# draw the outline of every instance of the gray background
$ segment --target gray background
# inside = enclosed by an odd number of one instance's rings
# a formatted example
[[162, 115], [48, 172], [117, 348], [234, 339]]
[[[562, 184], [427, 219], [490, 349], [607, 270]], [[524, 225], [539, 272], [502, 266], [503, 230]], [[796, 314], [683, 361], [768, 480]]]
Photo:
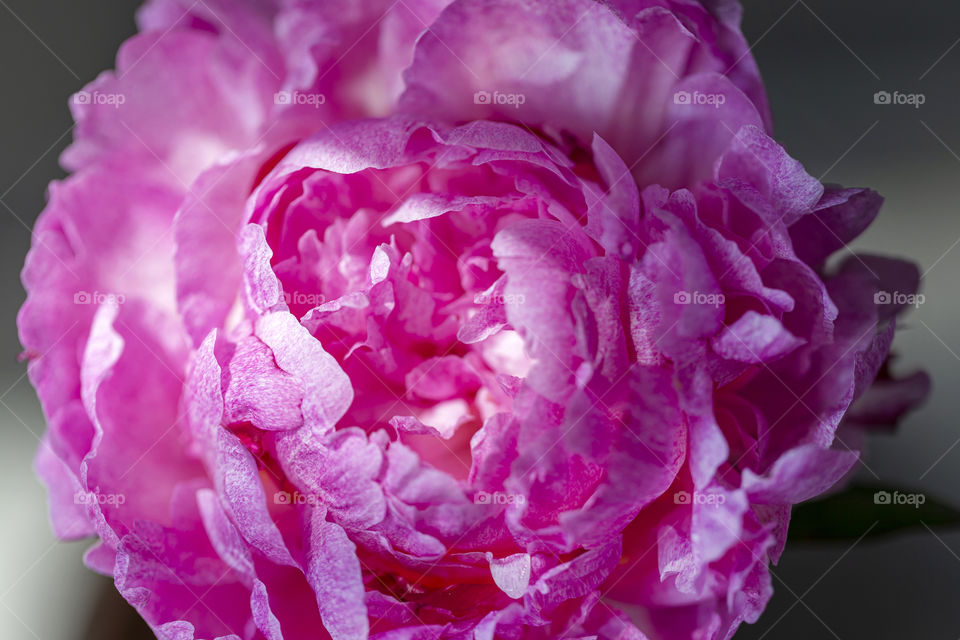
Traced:
[[[777, 138], [817, 177], [851, 186], [872, 186], [888, 198], [882, 216], [855, 245], [859, 250], [910, 256], [926, 271], [926, 302], [904, 322], [896, 343], [899, 372], [923, 367], [934, 377], [935, 389], [928, 404], [909, 418], [897, 435], [873, 438], [861, 477], [923, 492], [959, 506], [960, 432], [956, 420], [959, 394], [951, 388], [960, 369], [960, 331], [956, 286], [960, 273], [960, 220], [955, 213], [960, 174], [960, 122], [956, 117], [960, 71], [960, 10], [954, 2], [919, 0], [909, 3], [856, 0], [757, 0], [746, 2], [744, 28], [764, 75], [774, 110]], [[63, 174], [55, 160], [69, 139], [71, 124], [66, 97], [111, 65], [118, 45], [134, 31], [133, 12], [138, 3], [128, 0], [86, 0], [79, 2], [0, 0], [0, 188], [0, 273], [4, 273], [0, 322], [0, 496], [6, 517], [0, 535], [0, 637], [12, 640], [75, 640], [84, 636], [99, 591], [107, 581], [81, 567], [82, 544], [55, 544], [47, 522], [44, 493], [32, 474], [31, 459], [44, 423], [18, 357], [15, 317], [24, 295], [17, 276], [29, 243], [29, 229], [43, 205], [46, 182]], [[960, 637], [960, 532], [921, 531], [879, 541], [789, 548], [775, 573], [776, 596], [759, 624], [742, 630], [737, 639], [955, 639]], [[874, 92], [924, 93], [927, 102], [920, 108], [873, 104]]]

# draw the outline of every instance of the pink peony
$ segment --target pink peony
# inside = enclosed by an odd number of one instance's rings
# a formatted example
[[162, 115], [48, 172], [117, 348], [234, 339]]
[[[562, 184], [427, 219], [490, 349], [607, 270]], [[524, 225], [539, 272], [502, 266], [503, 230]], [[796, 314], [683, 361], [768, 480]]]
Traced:
[[783, 550], [791, 506], [828, 490], [852, 469], [865, 427], [893, 421], [926, 393], [923, 373], [898, 381], [882, 373], [903, 296], [917, 289], [917, 270], [898, 260], [852, 255], [825, 263], [873, 221], [882, 200], [870, 190], [822, 186], [772, 140], [763, 88], [738, 26], [739, 6], [727, 0], [620, 0], [400, 2], [152, 0], [140, 13], [141, 32], [121, 48], [115, 72], [102, 75], [75, 99], [76, 139], [62, 159], [72, 176], [53, 185], [22, 276], [29, 295], [18, 324], [49, 427], [36, 467], [49, 489], [54, 529], [63, 539], [98, 537], [86, 564], [108, 575], [161, 639], [299, 640], [493, 638], [724, 639], [759, 616], [772, 593], [768, 568]]

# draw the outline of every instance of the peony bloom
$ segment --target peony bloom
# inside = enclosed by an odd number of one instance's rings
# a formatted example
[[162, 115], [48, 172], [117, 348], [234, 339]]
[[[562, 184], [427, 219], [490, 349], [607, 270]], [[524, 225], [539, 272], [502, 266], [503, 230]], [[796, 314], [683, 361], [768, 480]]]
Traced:
[[63, 539], [98, 537], [85, 562], [107, 575], [163, 640], [603, 638], [643, 640], [725, 639], [760, 615], [772, 592], [768, 568], [783, 550], [791, 506], [830, 489], [853, 468], [864, 429], [893, 421], [926, 393], [924, 375], [894, 381], [883, 370], [903, 297], [919, 285], [915, 268], [895, 260], [853, 254], [827, 261], [872, 222], [882, 200], [870, 190], [822, 186], [772, 140], [762, 85], [739, 29], [736, 2], [566, 0], [542, 5], [512, 0], [384, 3], [153, 0], [139, 14], [142, 31], [121, 49], [115, 73], [104, 74], [75, 99], [76, 139], [62, 159], [73, 175], [52, 187], [22, 276], [29, 295], [18, 320], [49, 428], [36, 465], [49, 490], [54, 529]]

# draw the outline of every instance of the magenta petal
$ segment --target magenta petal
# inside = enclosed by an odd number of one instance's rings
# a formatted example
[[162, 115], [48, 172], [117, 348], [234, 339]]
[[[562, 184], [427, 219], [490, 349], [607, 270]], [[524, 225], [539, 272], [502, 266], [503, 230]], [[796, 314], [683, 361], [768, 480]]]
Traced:
[[217, 480], [217, 484], [225, 503], [228, 507], [239, 532], [253, 548], [259, 551], [276, 564], [282, 565], [297, 566], [267, 510], [265, 491], [259, 479], [257, 467], [251, 454], [242, 447], [238, 439], [222, 429], [218, 434], [218, 453], [217, 466], [221, 475]]
[[[225, 151], [245, 148], [255, 141], [276, 87], [276, 80], [257, 59], [229, 58], [220, 51], [216, 39], [204, 32], [172, 30], [138, 35], [124, 43], [117, 57], [117, 73], [107, 72], [85, 88], [86, 95], [115, 96], [113, 101], [75, 100], [71, 107], [78, 126], [75, 141], [63, 155], [63, 165], [73, 170], [96, 163], [118, 166], [140, 165], [149, 173], [183, 190]], [[245, 81], [224, 82], [225, 73]], [[224, 111], [233, 111], [234, 118], [222, 118]]]
[[249, 423], [258, 428], [266, 430], [286, 430], [300, 428], [304, 423], [304, 417], [301, 412], [305, 391], [303, 383], [294, 375], [277, 367], [273, 352], [262, 342], [252, 335], [237, 344], [224, 373], [224, 419], [227, 424]]
[[743, 362], [754, 363], [770, 362], [779, 358], [802, 345], [804, 341], [793, 336], [773, 316], [763, 315], [749, 311], [735, 322], [727, 327], [718, 335], [711, 339], [711, 346], [716, 353], [723, 357]]
[[297, 377], [304, 386], [304, 395], [301, 407], [305, 426], [320, 433], [331, 430], [353, 401], [353, 390], [348, 379], [338, 364], [308, 333], [290, 314], [282, 311], [262, 316], [257, 323], [256, 331], [259, 338], [272, 350], [278, 366], [285, 371]]
[[798, 257], [812, 266], [818, 266], [832, 253], [841, 249], [864, 231], [875, 219], [883, 202], [883, 198], [873, 191], [866, 189], [843, 189], [836, 187], [828, 187], [813, 213], [800, 219], [790, 227], [790, 233]]
[[52, 450], [48, 442], [44, 441], [37, 453], [35, 464], [36, 472], [48, 490], [48, 499], [50, 503], [50, 515], [55, 535], [63, 540], [74, 540], [95, 535], [95, 530], [87, 515], [86, 510], [77, 499], [85, 493], [75, 474]]
[[755, 126], [746, 126], [738, 131], [729, 150], [721, 158], [716, 169], [717, 184], [730, 190], [745, 204], [761, 215], [768, 224], [775, 226], [782, 224], [788, 227], [813, 209], [823, 194], [824, 188], [818, 181], [807, 174], [800, 163], [789, 157], [781, 147]]
[[570, 304], [574, 291], [567, 274], [575, 270], [590, 255], [582, 239], [564, 229], [558, 222], [530, 221], [506, 228], [493, 239], [492, 249], [507, 277], [506, 293], [510, 301], [506, 306], [507, 319], [525, 335], [531, 357], [543, 364], [531, 370], [528, 382], [548, 398], [559, 398], [570, 392], [576, 383], [575, 373], [583, 363], [585, 355], [569, 348], [576, 343], [573, 325], [565, 310]]
[[237, 162], [212, 168], [200, 176], [181, 205], [174, 223], [174, 235], [176, 246], [177, 297], [180, 311], [195, 343], [199, 342], [211, 329], [223, 326], [235, 299], [241, 280], [241, 261], [237, 246], [236, 235], [240, 229], [244, 191], [256, 168], [258, 157], [254, 154]]
[[324, 511], [316, 510], [310, 523], [310, 535], [307, 553], [308, 563], [307, 578], [315, 592], [324, 626], [334, 640], [362, 639], [367, 637], [369, 628], [366, 609], [363, 603], [364, 587], [361, 578], [360, 564], [355, 555], [355, 547], [341, 527], [324, 519]]
[[506, 558], [494, 559], [490, 553], [490, 568], [494, 581], [500, 589], [513, 599], [520, 598], [527, 589], [530, 579], [531, 562], [529, 554], [523, 554], [515, 554]]
[[787, 452], [779, 459], [768, 473], [761, 478], [748, 469], [744, 474], [743, 487], [750, 495], [752, 500], [762, 503], [798, 503], [809, 499], [827, 490], [842, 478], [859, 457], [856, 452], [844, 450], [826, 450], [810, 445], [805, 445]]

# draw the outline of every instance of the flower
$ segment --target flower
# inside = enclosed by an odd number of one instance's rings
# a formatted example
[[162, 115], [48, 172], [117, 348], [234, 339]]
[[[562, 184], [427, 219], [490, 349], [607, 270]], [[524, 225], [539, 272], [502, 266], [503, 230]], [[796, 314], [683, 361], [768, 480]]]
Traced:
[[18, 323], [49, 428], [36, 460], [59, 537], [98, 537], [85, 562], [113, 579], [161, 639], [454, 638], [729, 638], [741, 623], [757, 620], [771, 594], [768, 565], [783, 549], [791, 506], [835, 486], [857, 461], [859, 436], [871, 425], [891, 422], [925, 395], [924, 374], [896, 381], [883, 369], [904, 297], [917, 289], [918, 273], [907, 263], [857, 254], [826, 262], [871, 223], [882, 201], [873, 191], [820, 185], [771, 138], [764, 94], [730, 2], [559, 2], [549, 8], [508, 1], [435, 3], [201, 2], [155, 0], [140, 13], [142, 32], [122, 47], [115, 72], [98, 78], [75, 103], [76, 137], [62, 159], [73, 175], [53, 185], [22, 277], [29, 294]]

